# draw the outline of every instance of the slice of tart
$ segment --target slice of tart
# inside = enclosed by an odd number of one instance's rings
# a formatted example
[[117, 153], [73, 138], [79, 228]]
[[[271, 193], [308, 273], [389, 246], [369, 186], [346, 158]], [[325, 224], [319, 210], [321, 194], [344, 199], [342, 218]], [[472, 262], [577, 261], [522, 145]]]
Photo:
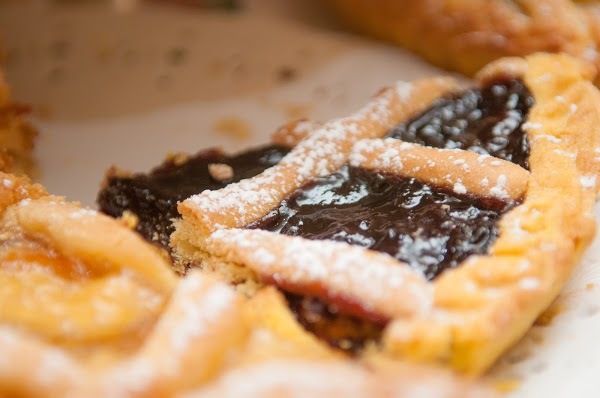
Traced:
[[498, 61], [479, 72], [475, 88], [461, 89], [450, 79], [434, 79], [398, 84], [380, 92], [373, 101], [355, 115], [326, 123], [301, 140], [280, 162], [252, 178], [192, 196], [177, 206], [183, 217], [172, 236], [175, 260], [179, 268], [199, 267], [206, 272], [218, 274], [250, 296], [272, 284], [284, 292], [300, 324], [338, 348], [348, 350], [360, 358], [381, 355], [448, 364], [468, 373], [481, 373], [526, 330], [556, 296], [594, 234], [595, 224], [591, 212], [597, 191], [600, 111], [591, 68], [568, 56], [540, 54], [523, 59], [514, 58]]
[[[591, 211], [597, 191], [599, 96], [593, 84], [594, 69], [568, 56], [540, 54], [525, 58], [502, 59], [479, 72], [476, 86], [465, 89], [449, 78], [427, 79], [410, 83], [400, 83], [382, 91], [359, 113], [321, 125], [305, 122], [284, 127], [275, 136], [274, 144], [229, 157], [211, 150], [179, 162], [171, 159], [148, 175], [109, 174], [99, 198], [102, 210], [117, 216], [129, 211], [144, 222], [146, 239], [156, 242], [162, 231], [175, 231], [171, 238], [173, 263], [180, 272], [197, 267], [228, 281], [253, 300], [272, 285], [283, 293], [271, 319], [277, 329], [291, 320], [337, 350], [365, 359], [382, 355], [429, 362], [442, 362], [469, 373], [481, 373], [508, 347], [521, 336], [556, 295], [594, 234], [595, 225]], [[149, 218], [138, 209], [156, 208], [157, 198], [164, 198], [170, 210], [158, 223], [160, 208]], [[175, 213], [176, 203], [195, 190], [196, 194], [178, 204], [180, 215]], [[158, 241], [165, 247], [165, 234]], [[119, 204], [113, 211], [107, 203]]]

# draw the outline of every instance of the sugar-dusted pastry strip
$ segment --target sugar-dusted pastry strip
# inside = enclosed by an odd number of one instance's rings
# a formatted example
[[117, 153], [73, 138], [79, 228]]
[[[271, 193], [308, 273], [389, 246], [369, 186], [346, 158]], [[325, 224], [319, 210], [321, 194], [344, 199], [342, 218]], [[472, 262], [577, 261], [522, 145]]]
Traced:
[[196, 271], [192, 271], [180, 282], [167, 307], [142, 348], [134, 357], [114, 367], [104, 374], [100, 374], [98, 382], [102, 393], [98, 396], [145, 396], [151, 395], [162, 396], [200, 385], [219, 372], [228, 353], [238, 348], [244, 340], [247, 331], [242, 315], [241, 298], [229, 287]]
[[233, 184], [217, 191], [205, 191], [186, 200], [177, 206], [188, 232], [179, 232], [179, 237], [200, 245], [202, 240], [218, 228], [237, 228], [242, 227], [263, 216], [291, 192], [313, 178], [328, 174], [346, 163], [353, 144], [360, 139], [381, 137], [394, 125], [424, 108], [436, 98], [456, 88], [457, 84], [451, 79], [443, 78], [421, 80], [411, 84], [402, 82], [383, 90], [368, 104], [354, 115], [326, 123], [295, 147], [279, 164], [268, 169], [256, 177]]
[[243, 264], [256, 272], [261, 278], [286, 290], [306, 295], [319, 297], [348, 313], [359, 315], [381, 322], [392, 318], [413, 316], [426, 313], [430, 309], [431, 299], [431, 287], [418, 272], [387, 255], [340, 242], [326, 241], [312, 241], [301, 238], [275, 234], [267, 231], [233, 229], [216, 231], [209, 240], [209, 248], [214, 255], [221, 256], [227, 261]]
[[352, 166], [370, 169], [385, 173], [406, 177], [413, 177], [429, 184], [451, 190], [458, 194], [470, 194], [481, 198], [492, 197], [504, 200], [510, 199], [515, 200], [522, 199], [526, 193], [529, 172], [521, 167], [511, 162], [489, 156], [461, 150], [447, 149], [438, 149], [404, 142], [394, 139], [385, 139], [381, 140], [364, 140], [356, 143], [350, 156], [350, 162]]
[[292, 147], [296, 145], [323, 125], [320, 123], [306, 119], [299, 119], [297, 120], [293, 120], [278, 128], [271, 136], [271, 141], [275, 144], [288, 147]]

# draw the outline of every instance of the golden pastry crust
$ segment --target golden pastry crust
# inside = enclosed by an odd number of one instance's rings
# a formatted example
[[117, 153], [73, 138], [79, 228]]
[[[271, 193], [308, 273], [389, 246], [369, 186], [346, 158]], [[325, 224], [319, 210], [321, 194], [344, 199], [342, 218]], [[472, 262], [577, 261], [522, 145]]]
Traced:
[[271, 141], [275, 144], [291, 148], [307, 137], [308, 135], [321, 126], [321, 124], [307, 119], [299, 119], [297, 120], [293, 120], [285, 124], [276, 130], [271, 137]]
[[453, 149], [443, 149], [431, 148], [404, 142], [392, 138], [381, 140], [362, 140], [356, 144], [349, 159], [352, 166], [373, 170], [384, 173], [398, 175], [404, 177], [414, 177], [425, 183], [450, 190], [459, 191], [464, 190], [478, 197], [495, 197], [499, 199], [505, 199], [518, 200], [525, 195], [528, 183], [529, 172], [521, 167], [511, 162], [489, 156]]
[[[485, 68], [477, 77], [481, 85], [497, 77], [522, 79], [533, 95], [535, 103], [524, 126], [530, 145], [530, 172], [507, 162], [462, 153], [458, 158], [454, 151], [436, 150], [379, 139], [392, 127], [456, 85], [447, 80], [422, 81], [405, 92], [405, 101], [398, 101], [397, 88], [382, 92], [384, 101], [377, 100], [358, 115], [325, 124], [309, 135], [280, 163], [258, 176], [220, 190], [204, 192], [181, 203], [179, 208], [184, 218], [171, 238], [178, 260], [190, 266], [190, 253], [203, 253], [201, 267], [208, 269], [235, 267], [253, 271], [247, 276], [288, 289], [295, 288], [327, 300], [345, 293], [349, 303], [360, 303], [363, 316], [393, 318], [385, 331], [379, 353], [419, 361], [446, 363], [464, 372], [478, 374], [486, 370], [501, 353], [523, 335], [539, 314], [556, 296], [594, 234], [595, 224], [591, 212], [598, 188], [600, 141], [600, 94], [591, 82], [593, 75], [589, 66], [567, 55], [536, 54], [524, 59], [504, 59]], [[500, 221], [501, 234], [487, 255], [471, 256], [459, 267], [447, 271], [431, 283], [426, 283], [418, 273], [398, 262], [365, 249], [283, 236], [264, 231], [239, 229], [261, 218], [306, 181], [325, 175], [346, 163], [414, 176], [416, 159], [426, 160], [429, 155], [435, 156], [444, 169], [457, 159], [461, 162], [448, 180], [440, 170], [417, 170], [418, 177], [466, 193], [506, 198], [525, 197], [523, 203], [507, 213]], [[382, 291], [352, 283], [352, 272], [344, 273], [355, 263], [369, 264], [375, 283]], [[403, 295], [414, 307], [382, 308], [377, 303], [381, 299], [397, 303], [396, 293]], [[410, 275], [395, 276], [388, 262]], [[489, 174], [476, 168], [480, 162], [489, 167]], [[337, 288], [341, 277], [347, 290]], [[480, 187], [487, 177], [487, 191]], [[404, 104], [403, 112], [394, 109]], [[326, 147], [324, 151], [308, 149]], [[375, 291], [383, 297], [372, 297]]]
[[22, 117], [29, 112], [29, 108], [25, 106], [16, 104], [12, 102], [10, 92], [8, 87], [4, 80], [2, 72], [0, 70], [0, 171], [19, 174], [26, 174], [32, 176], [37, 174], [33, 157], [34, 140], [37, 135], [36, 130]]
[[600, 65], [597, 48], [600, 44], [598, 6], [596, 1], [580, 2], [568, 0], [520, 0], [514, 1], [492, 0], [434, 0], [412, 1], [368, 0], [329, 0], [330, 5], [342, 18], [355, 28], [378, 38], [393, 42], [407, 48], [439, 66], [472, 75], [489, 62], [506, 56], [524, 56], [537, 52], [566, 53]]
[[[424, 390], [434, 397], [491, 396], [487, 389], [439, 370], [396, 365], [394, 377], [383, 367], [353, 364], [304, 331], [293, 319], [281, 294], [274, 289], [264, 289], [249, 300], [225, 284], [199, 271], [191, 271], [183, 278], [178, 278], [155, 248], [141, 239], [122, 222], [47, 194], [43, 187], [27, 179], [0, 172], [0, 279], [2, 283], [0, 321], [0, 395], [30, 397], [139, 397], [211, 396], [235, 393], [226, 380], [236, 380], [236, 388], [242, 388], [242, 381], [250, 388], [242, 395], [250, 397], [292, 395], [304, 392], [323, 397], [348, 391], [345, 378], [354, 378], [357, 395]], [[312, 387], [303, 382], [317, 376], [317, 369], [321, 375], [336, 374], [338, 378], [329, 378]], [[299, 372], [295, 378], [282, 378], [289, 372]]]

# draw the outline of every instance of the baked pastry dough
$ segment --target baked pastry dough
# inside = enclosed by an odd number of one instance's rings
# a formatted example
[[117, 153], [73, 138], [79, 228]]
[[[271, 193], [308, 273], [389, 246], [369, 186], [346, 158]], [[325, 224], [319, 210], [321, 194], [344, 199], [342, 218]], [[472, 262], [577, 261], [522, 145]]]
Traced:
[[472, 75], [489, 62], [505, 56], [523, 56], [536, 52], [564, 52], [600, 65], [598, 54], [600, 24], [597, 1], [547, 0], [542, 1], [528, 0], [511, 1], [497, 0], [434, 0], [412, 1], [362, 0], [328, 0], [332, 7], [342, 18], [355, 28], [378, 38], [393, 42], [421, 55], [429, 61], [439, 66]]
[[[536, 54], [525, 58], [504, 58], [479, 71], [476, 80], [482, 89], [497, 81], [520, 79], [531, 94], [534, 102], [523, 127], [530, 150], [529, 158], [503, 151], [506, 160], [455, 149], [435, 149], [382, 137], [411, 116], [415, 121], [439, 97], [458, 91], [453, 79], [430, 79], [396, 85], [382, 91], [357, 114], [321, 125], [299, 142], [281, 162], [254, 177], [214, 191], [205, 191], [186, 200], [178, 206], [183, 218], [172, 237], [176, 261], [183, 267], [200, 266], [204, 271], [220, 274], [250, 296], [262, 291], [262, 285], [274, 285], [287, 292], [314, 297], [346, 314], [385, 325], [382, 338], [360, 352], [359, 358], [384, 355], [445, 364], [471, 374], [483, 373], [504, 350], [524, 334], [535, 319], [554, 299], [594, 234], [595, 224], [591, 211], [598, 191], [600, 95], [592, 83], [594, 68], [567, 55]], [[381, 175], [410, 176], [447, 192], [502, 204], [498, 238], [487, 251], [477, 251], [445, 271], [416, 269], [386, 255], [340, 242], [317, 241], [258, 229], [278, 207], [284, 208], [307, 186], [330, 187], [313, 181], [331, 181], [348, 166], [373, 170]], [[499, 130], [517, 126], [521, 112], [510, 114]], [[511, 94], [506, 106], [516, 107]]]
[[416, 392], [434, 397], [491, 396], [488, 390], [442, 371], [380, 361], [368, 364], [350, 363], [305, 332], [289, 317], [280, 293], [273, 289], [265, 289], [251, 299], [246, 299], [225, 284], [196, 270], [181, 278], [177, 277], [158, 251], [119, 221], [48, 194], [43, 187], [24, 178], [0, 172], [0, 277], [2, 281], [0, 321], [0, 396], [38, 397], [229, 396], [242, 394], [250, 397], [311, 395], [324, 397], [336, 392], [354, 396], [402, 394]]

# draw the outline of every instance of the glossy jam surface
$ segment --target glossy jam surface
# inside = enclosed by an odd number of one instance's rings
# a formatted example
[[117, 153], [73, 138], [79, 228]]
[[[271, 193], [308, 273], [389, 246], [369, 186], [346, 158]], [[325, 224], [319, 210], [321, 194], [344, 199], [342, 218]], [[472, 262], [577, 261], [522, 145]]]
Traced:
[[527, 169], [529, 168], [529, 145], [522, 126], [533, 103], [533, 96], [519, 79], [495, 83], [482, 89], [469, 90], [437, 100], [430, 108], [412, 119], [395, 127], [388, 133], [388, 137], [396, 138], [408, 142], [439, 148], [457, 148], [494, 156], [517, 164]]
[[[140, 219], [136, 229], [147, 240], [168, 248], [169, 237], [173, 230], [172, 219], [181, 217], [177, 211], [177, 202], [208, 189], [212, 190], [219, 189], [230, 183], [254, 176], [279, 162], [289, 149], [278, 146], [266, 146], [228, 157], [218, 150], [205, 150], [191, 157], [181, 164], [169, 160], [148, 174], [138, 174], [131, 177], [114, 177], [109, 180], [107, 186], [98, 194], [98, 203], [101, 211], [114, 217], [120, 217], [126, 209], [133, 213]], [[208, 168], [209, 164], [224, 164], [230, 166], [233, 172], [233, 178], [220, 180], [212, 178]]]
[[336, 172], [308, 183], [283, 201], [277, 209], [249, 227], [269, 230], [289, 235], [301, 236], [310, 239], [327, 239], [340, 241], [387, 253], [421, 271], [431, 280], [447, 268], [454, 267], [470, 255], [485, 253], [498, 234], [497, 222], [503, 211], [511, 206], [507, 203], [496, 201], [485, 202], [469, 196], [450, 193], [434, 188], [414, 179], [388, 176], [358, 168], [344, 166]]

